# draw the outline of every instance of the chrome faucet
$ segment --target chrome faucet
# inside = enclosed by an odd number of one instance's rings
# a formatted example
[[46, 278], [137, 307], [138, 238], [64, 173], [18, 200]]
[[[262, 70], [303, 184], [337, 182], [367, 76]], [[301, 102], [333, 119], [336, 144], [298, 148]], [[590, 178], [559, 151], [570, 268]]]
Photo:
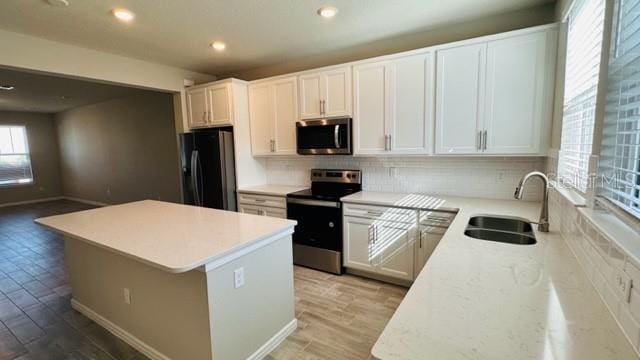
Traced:
[[538, 223], [538, 231], [543, 232], [548, 232], [549, 230], [548, 200], [549, 181], [547, 177], [544, 173], [538, 171], [534, 171], [525, 175], [519, 183], [515, 191], [514, 196], [515, 199], [522, 199], [523, 190], [524, 186], [529, 179], [533, 177], [539, 177], [542, 179], [544, 186], [544, 193], [541, 212], [540, 218]]

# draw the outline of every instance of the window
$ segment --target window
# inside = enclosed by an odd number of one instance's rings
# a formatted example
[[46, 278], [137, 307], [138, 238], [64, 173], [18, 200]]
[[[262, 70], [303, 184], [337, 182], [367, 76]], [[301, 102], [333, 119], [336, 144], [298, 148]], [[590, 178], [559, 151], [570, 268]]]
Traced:
[[559, 180], [564, 184], [571, 186], [582, 192], [586, 192], [589, 178], [589, 159], [591, 155], [598, 83], [604, 23], [604, 0], [575, 0], [568, 14], [568, 27], [567, 50], [561, 145], [559, 156], [558, 169]]
[[26, 130], [24, 126], [0, 126], [0, 186], [4, 185], [21, 184], [33, 182], [33, 178]]
[[598, 193], [612, 201], [636, 217], [640, 217], [640, 77], [640, 0], [615, 0], [614, 5], [614, 14], [608, 72], [608, 79], [605, 112], [599, 168]]

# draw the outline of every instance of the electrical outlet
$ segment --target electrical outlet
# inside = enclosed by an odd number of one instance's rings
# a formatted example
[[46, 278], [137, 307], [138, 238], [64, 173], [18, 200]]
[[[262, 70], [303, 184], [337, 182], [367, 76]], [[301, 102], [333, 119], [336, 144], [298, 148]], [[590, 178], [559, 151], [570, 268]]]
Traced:
[[616, 274], [615, 279], [616, 284], [616, 289], [621, 296], [624, 301], [628, 303], [630, 302], [630, 293], [632, 285], [632, 279], [623, 271], [621, 271]]
[[496, 181], [499, 182], [504, 182], [505, 174], [503, 171], [498, 171], [496, 175]]
[[242, 287], [245, 283], [244, 268], [242, 267], [235, 270], [234, 271], [234, 286], [236, 289]]
[[127, 304], [131, 304], [131, 294], [129, 289], [128, 288], [124, 288], [123, 291], [124, 303]]

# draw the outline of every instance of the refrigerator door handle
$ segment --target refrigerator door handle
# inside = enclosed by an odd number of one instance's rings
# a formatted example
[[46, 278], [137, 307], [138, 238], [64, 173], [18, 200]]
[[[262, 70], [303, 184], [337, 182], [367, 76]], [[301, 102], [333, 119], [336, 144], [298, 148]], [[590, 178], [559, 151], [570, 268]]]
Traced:
[[227, 194], [228, 188], [226, 172], [226, 166], [227, 168], [226, 159], [226, 147], [224, 133], [219, 131], [218, 136], [219, 140], [220, 162], [221, 170], [220, 168], [222, 191], [222, 196], [223, 208], [228, 209], [229, 207]]
[[193, 192], [194, 200], [196, 206], [201, 206], [199, 190], [198, 186], [200, 174], [199, 167], [200, 163], [199, 162], [199, 155], [197, 150], [193, 150], [191, 154], [191, 175]]

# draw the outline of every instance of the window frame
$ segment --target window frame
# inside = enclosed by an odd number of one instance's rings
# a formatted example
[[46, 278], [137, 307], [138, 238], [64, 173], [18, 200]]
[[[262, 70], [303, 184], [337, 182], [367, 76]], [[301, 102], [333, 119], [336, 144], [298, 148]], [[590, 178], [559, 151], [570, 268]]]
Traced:
[[[6, 124], [0, 124], [0, 128], [5, 128], [18, 127], [22, 128], [24, 132], [25, 146], [27, 153], [11, 153], [10, 155], [27, 155], [29, 164], [29, 168], [31, 175], [31, 181], [27, 182], [0, 183], [0, 188], [19, 187], [33, 186], [37, 183], [33, 169], [31, 151], [28, 133], [28, 128], [26, 124], [16, 124], [8, 123]], [[8, 155], [10, 154], [0, 154], [0, 156], [4, 155]]]

